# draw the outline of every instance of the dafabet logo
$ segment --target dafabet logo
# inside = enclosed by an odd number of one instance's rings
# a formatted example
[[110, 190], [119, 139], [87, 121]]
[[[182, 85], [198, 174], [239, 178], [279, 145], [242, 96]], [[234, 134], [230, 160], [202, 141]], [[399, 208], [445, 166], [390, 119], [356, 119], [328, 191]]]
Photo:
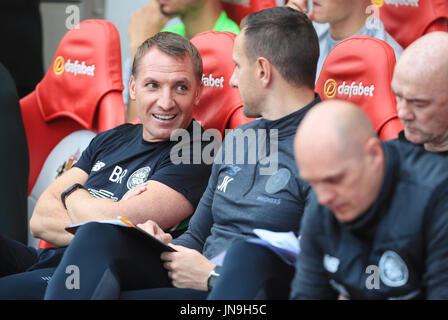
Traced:
[[373, 97], [373, 93], [375, 89], [375, 84], [367, 85], [363, 85], [363, 82], [356, 83], [354, 80], [350, 85], [345, 81], [338, 85], [338, 83], [333, 79], [328, 79], [324, 84], [324, 95], [330, 99], [335, 97], [336, 93], [340, 96], [347, 96], [350, 98], [353, 96], [360, 96]]
[[81, 61], [81, 63], [76, 59], [73, 63], [69, 58], [66, 63], [65, 60], [62, 56], [58, 56], [55, 60], [53, 66], [53, 70], [56, 75], [60, 75], [65, 72], [69, 72], [76, 76], [79, 74], [83, 75], [94, 76], [95, 64], [90, 65], [86, 65], [85, 61]]
[[372, 3], [375, 6], [379, 8], [381, 7], [385, 4], [392, 5], [396, 7], [402, 6], [406, 6], [419, 7], [419, 0], [373, 0]]
[[211, 74], [210, 73], [207, 77], [204, 73], [202, 77], [202, 82], [205, 87], [210, 87], [223, 88], [224, 82], [224, 77], [216, 78]]
[[383, 6], [384, 4], [384, 0], [372, 0], [372, 3], [375, 7], [379, 8]]
[[63, 57], [62, 56], [58, 56], [55, 60], [54, 62], [53, 69], [55, 74], [58, 75], [62, 74], [64, 71], [64, 62], [65, 62]]
[[332, 98], [336, 95], [337, 87], [337, 82], [333, 79], [329, 79], [325, 82], [324, 87], [324, 93], [326, 97], [331, 99]]

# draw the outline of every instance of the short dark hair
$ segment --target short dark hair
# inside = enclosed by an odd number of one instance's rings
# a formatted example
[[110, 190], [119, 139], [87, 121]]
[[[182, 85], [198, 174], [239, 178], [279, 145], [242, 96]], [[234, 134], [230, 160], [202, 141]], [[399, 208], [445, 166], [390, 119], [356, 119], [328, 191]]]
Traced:
[[203, 67], [202, 58], [200, 53], [196, 47], [186, 38], [177, 34], [169, 32], [160, 32], [144, 41], [138, 48], [135, 55], [132, 67], [132, 74], [135, 78], [137, 75], [138, 67], [142, 58], [151, 48], [155, 46], [164, 53], [177, 58], [182, 58], [189, 55], [193, 63], [193, 68], [199, 85], [202, 81]]
[[245, 38], [245, 51], [248, 58], [253, 61], [259, 57], [264, 57], [270, 61], [286, 81], [295, 85], [302, 86], [307, 86], [314, 90], [316, 74], [317, 64], [319, 56], [319, 42], [318, 37], [311, 21], [306, 15], [298, 11], [288, 7], [274, 7], [253, 13], [244, 18], [241, 24], [241, 32], [244, 32]]

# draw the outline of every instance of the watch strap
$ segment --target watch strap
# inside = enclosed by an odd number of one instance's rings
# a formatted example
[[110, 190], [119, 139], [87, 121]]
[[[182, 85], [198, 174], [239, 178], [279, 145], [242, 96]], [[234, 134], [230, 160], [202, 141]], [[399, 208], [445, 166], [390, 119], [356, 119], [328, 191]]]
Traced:
[[61, 200], [63, 205], [65, 209], [67, 209], [66, 204], [66, 200], [67, 196], [74, 192], [75, 190], [80, 189], [87, 189], [81, 184], [77, 183], [75, 184], [74, 184], [68, 188], [63, 192], [61, 194]]

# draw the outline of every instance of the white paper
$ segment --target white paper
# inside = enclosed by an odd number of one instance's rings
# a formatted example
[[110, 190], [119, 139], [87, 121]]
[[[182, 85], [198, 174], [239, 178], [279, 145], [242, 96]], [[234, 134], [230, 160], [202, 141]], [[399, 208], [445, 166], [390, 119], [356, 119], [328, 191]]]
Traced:
[[259, 244], [267, 247], [275, 252], [279, 256], [287, 263], [294, 266], [297, 257], [300, 252], [299, 240], [293, 232], [273, 232], [268, 230], [262, 229], [254, 229], [253, 231], [260, 239], [251, 239], [247, 241]]
[[[262, 229], [253, 229], [254, 234], [260, 238], [252, 238], [246, 241], [254, 243], [265, 246], [273, 251], [287, 263], [290, 265], [295, 266], [296, 259], [300, 251], [299, 240], [293, 232], [273, 232], [268, 230]], [[210, 260], [213, 263], [221, 266], [223, 262], [226, 255], [226, 251], [219, 254]]]
[[75, 233], [78, 228], [83, 225], [90, 222], [94, 222], [103, 223], [121, 226], [128, 227], [130, 227], [129, 226], [120, 220], [116, 219], [109, 219], [111, 220], [106, 220], [92, 221], [84, 222], [76, 224], [73, 224], [66, 227], [65, 230], [71, 233]]
[[276, 247], [282, 248], [297, 254], [300, 252], [299, 240], [296, 236], [292, 231], [288, 232], [273, 232], [268, 230], [262, 229], [254, 229], [253, 231], [259, 238], [264, 240]]

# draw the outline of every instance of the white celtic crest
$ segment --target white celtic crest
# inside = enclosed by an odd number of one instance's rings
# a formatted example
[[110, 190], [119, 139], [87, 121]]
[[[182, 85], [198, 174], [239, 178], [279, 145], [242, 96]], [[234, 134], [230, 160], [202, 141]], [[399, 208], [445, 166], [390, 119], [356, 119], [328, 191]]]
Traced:
[[149, 167], [143, 167], [134, 172], [129, 178], [127, 182], [127, 187], [129, 190], [135, 187], [136, 186], [141, 184], [147, 181], [151, 168]]

